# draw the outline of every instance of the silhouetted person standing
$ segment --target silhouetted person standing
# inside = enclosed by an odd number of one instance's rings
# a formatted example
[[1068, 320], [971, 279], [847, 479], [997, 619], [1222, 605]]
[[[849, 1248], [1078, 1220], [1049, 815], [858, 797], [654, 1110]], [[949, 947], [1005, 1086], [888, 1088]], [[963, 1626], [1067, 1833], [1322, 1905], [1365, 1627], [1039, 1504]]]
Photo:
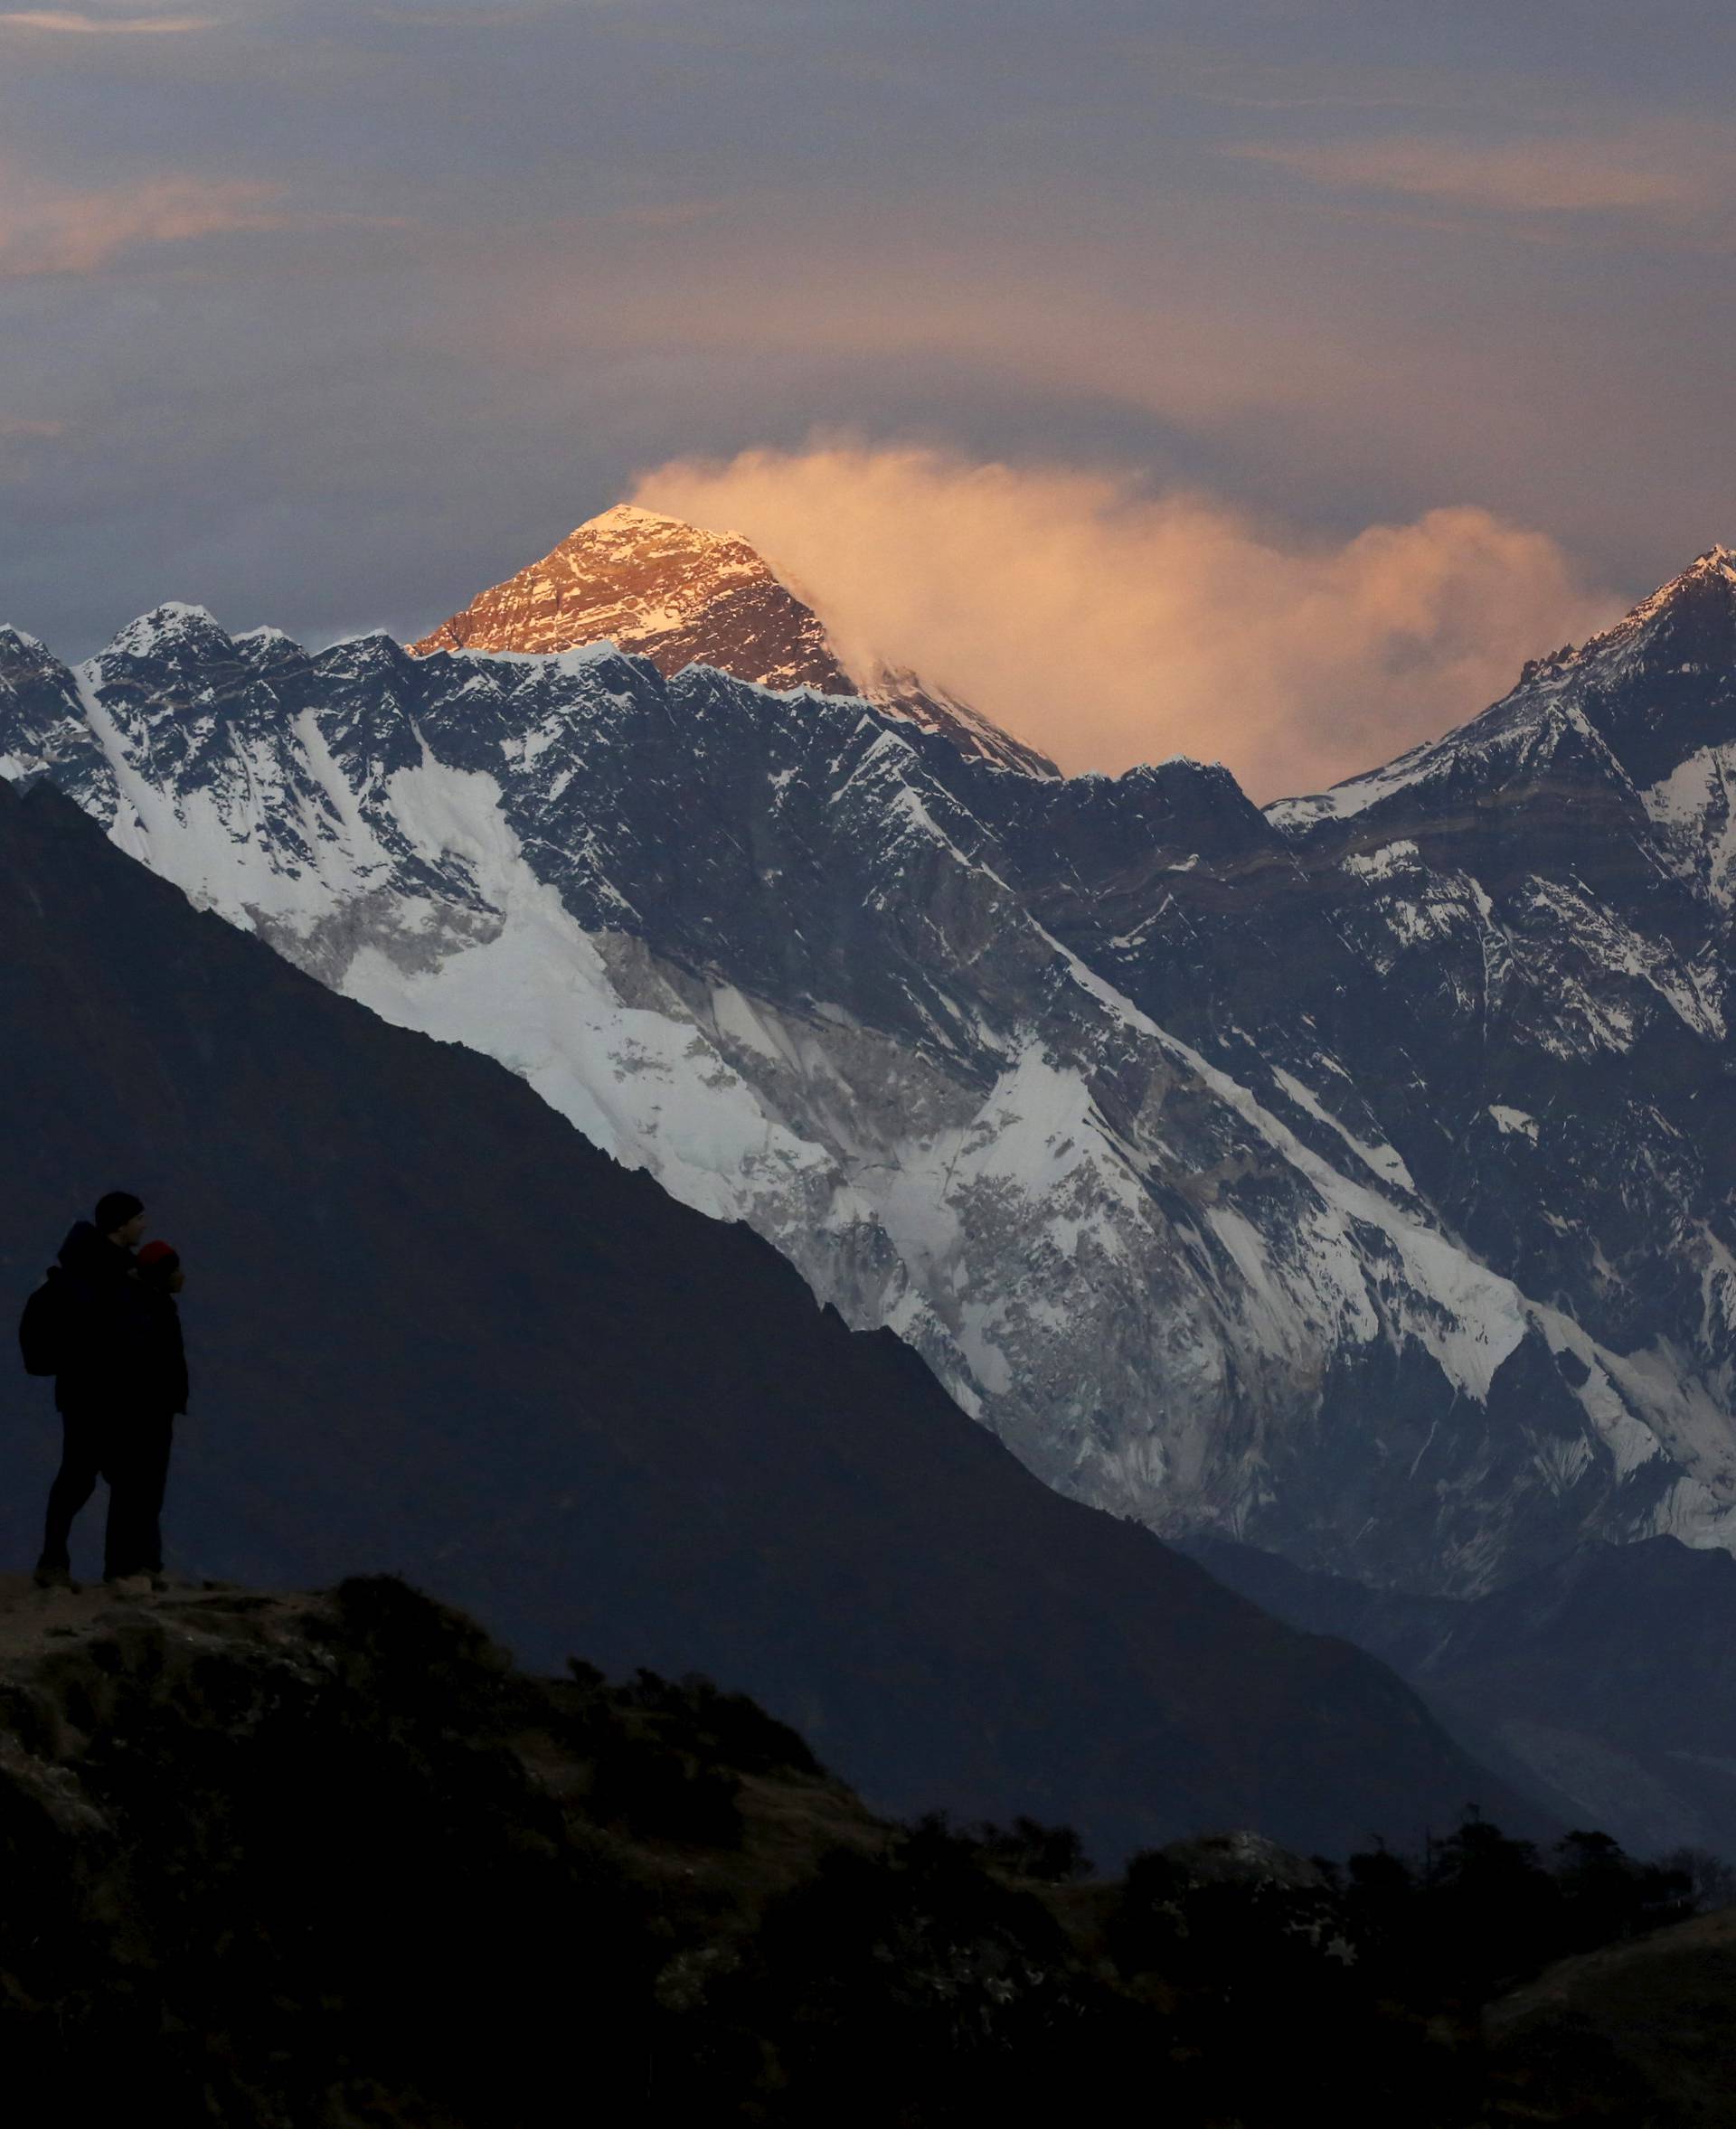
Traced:
[[127, 1408], [117, 1423], [106, 1473], [111, 1490], [107, 1540], [106, 1578], [119, 1581], [142, 1573], [159, 1579], [163, 1568], [160, 1519], [170, 1457], [175, 1418], [186, 1411], [189, 1386], [183, 1333], [175, 1296], [185, 1284], [179, 1256], [168, 1243], [156, 1239], [140, 1248], [131, 1277], [136, 1288], [136, 1349]]
[[[55, 1287], [57, 1326], [54, 1398], [63, 1426], [62, 1462], [51, 1488], [42, 1550], [34, 1573], [39, 1587], [63, 1585], [71, 1579], [70, 1539], [72, 1521], [108, 1469], [119, 1425], [134, 1414], [138, 1321], [134, 1249], [145, 1230], [143, 1202], [129, 1192], [109, 1192], [98, 1202], [93, 1220], [76, 1222], [64, 1240], [50, 1278]], [[114, 1571], [115, 1504], [111, 1493], [107, 1574]]]

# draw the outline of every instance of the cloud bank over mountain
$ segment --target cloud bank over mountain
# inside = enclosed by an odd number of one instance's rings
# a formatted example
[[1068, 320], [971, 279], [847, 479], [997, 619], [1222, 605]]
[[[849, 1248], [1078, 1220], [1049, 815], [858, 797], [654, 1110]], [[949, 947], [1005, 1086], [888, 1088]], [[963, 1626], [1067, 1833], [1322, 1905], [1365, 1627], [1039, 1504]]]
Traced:
[[[1736, 163], [1732, 51], [1701, 0], [1583, 0], [1571, 41], [1532, 9], [1488, 10], [1469, 41], [1455, 11], [1412, 1], [1306, 12], [1278, 35], [1269, 1], [1039, 4], [935, 9], [907, 0], [797, 10], [754, 0], [58, 0], [0, 10], [0, 617], [80, 655], [166, 598], [327, 642], [380, 625], [410, 638], [626, 494], [633, 469], [771, 447], [803, 457], [815, 433], [932, 444], [973, 465], [1088, 469], [1221, 499], [1287, 555], [1468, 503], [1556, 541], [1587, 582], [1636, 598], [1731, 526], [1736, 444], [1727, 416], [1736, 282], [1727, 272]], [[1495, 637], [1470, 698], [1532, 624], [1501, 617], [1541, 581], [1539, 639], [1561, 640], [1547, 556], [1493, 598]], [[1233, 664], [1237, 686], [1268, 684], [1258, 659]], [[1261, 776], [1290, 783], [1294, 747]]]
[[959, 692], [1069, 770], [1121, 768], [1178, 752], [1224, 759], [1256, 798], [1320, 787], [1460, 721], [1504, 692], [1537, 646], [1580, 640], [1610, 619], [1615, 602], [1582, 584], [1555, 542], [1476, 506], [1443, 507], [1338, 542], [1304, 538], [1195, 490], [1148, 495], [1098, 472], [981, 463], [932, 450], [822, 439], [802, 451], [750, 450], [726, 460], [676, 459], [638, 477], [634, 499], [714, 530], [742, 532], [821, 612], [851, 664], [888, 656]]

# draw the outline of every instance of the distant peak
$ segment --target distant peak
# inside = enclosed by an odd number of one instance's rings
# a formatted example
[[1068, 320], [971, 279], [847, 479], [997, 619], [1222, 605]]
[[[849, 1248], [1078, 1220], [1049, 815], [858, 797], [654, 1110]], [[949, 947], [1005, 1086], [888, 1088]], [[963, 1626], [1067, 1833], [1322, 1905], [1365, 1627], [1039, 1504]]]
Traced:
[[612, 537], [641, 538], [650, 535], [678, 535], [683, 544], [695, 548], [713, 546], [748, 547], [749, 543], [737, 532], [720, 533], [694, 525], [691, 522], [628, 503], [616, 504], [577, 527], [564, 544]]
[[1673, 629], [1691, 609], [1717, 631], [1727, 631], [1731, 610], [1736, 608], [1736, 549], [1715, 542], [1612, 625], [1577, 645], [1570, 644], [1546, 655], [1526, 661], [1519, 678], [1522, 688], [1534, 682], [1559, 683], [1589, 664], [1644, 655], [1661, 629]]
[[1636, 615], [1643, 615], [1655, 610], [1683, 590], [1703, 584], [1709, 579], [1721, 578], [1736, 584], [1736, 551], [1722, 543], [1715, 543], [1701, 553], [1687, 566], [1635, 609]]
[[712, 532], [636, 504], [622, 502], [583, 523], [547, 554], [486, 590], [434, 630], [406, 646], [414, 656], [456, 652], [551, 656], [604, 642], [650, 661], [667, 677], [697, 664], [780, 692], [864, 697], [901, 720], [944, 734], [961, 750], [1024, 774], [1054, 777], [1054, 765], [956, 699], [930, 692], [913, 674], [883, 668], [861, 675], [848, 670], [818, 614], [782, 580], [750, 541], [740, 533]]
[[697, 663], [769, 686], [846, 693], [854, 690], [816, 616], [783, 584], [756, 551], [738, 534], [712, 532], [634, 504], [623, 502], [581, 524], [547, 554], [480, 595], [430, 634], [410, 645], [415, 655], [442, 649], [552, 655], [607, 639], [627, 652], [648, 657], [667, 675]]
[[1689, 609], [1706, 609], [1709, 597], [1712, 612], [1725, 611], [1731, 594], [1736, 594], [1736, 550], [1718, 542], [1702, 552], [1685, 568], [1637, 606], [1615, 627], [1596, 637], [1585, 646], [1588, 653], [1629, 645], [1647, 631], [1651, 624], [1666, 621]]
[[114, 637], [106, 653], [146, 657], [169, 644], [197, 640], [227, 644], [228, 638], [210, 611], [200, 606], [172, 600], [162, 604], [127, 624]]

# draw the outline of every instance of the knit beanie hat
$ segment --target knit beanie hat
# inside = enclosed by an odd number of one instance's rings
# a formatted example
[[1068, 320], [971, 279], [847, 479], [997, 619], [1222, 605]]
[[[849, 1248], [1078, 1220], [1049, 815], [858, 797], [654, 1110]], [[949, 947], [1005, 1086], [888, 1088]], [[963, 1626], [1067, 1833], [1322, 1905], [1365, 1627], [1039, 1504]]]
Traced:
[[133, 1194], [126, 1192], [111, 1192], [100, 1198], [95, 1208], [94, 1222], [99, 1233], [107, 1236], [141, 1213], [144, 1209], [142, 1201]]
[[155, 1282], [167, 1282], [180, 1267], [180, 1258], [175, 1249], [165, 1241], [158, 1239], [148, 1242], [138, 1250], [136, 1261], [140, 1273]]

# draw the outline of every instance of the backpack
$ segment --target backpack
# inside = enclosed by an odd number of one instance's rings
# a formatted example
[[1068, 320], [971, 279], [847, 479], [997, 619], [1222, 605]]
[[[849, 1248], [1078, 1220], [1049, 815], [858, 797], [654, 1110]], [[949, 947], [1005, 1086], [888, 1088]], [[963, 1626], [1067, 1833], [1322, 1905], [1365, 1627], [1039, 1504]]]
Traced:
[[18, 1336], [24, 1370], [32, 1376], [44, 1377], [59, 1374], [63, 1361], [67, 1330], [67, 1299], [64, 1278], [56, 1267], [51, 1267], [42, 1285], [29, 1295], [20, 1317]]

